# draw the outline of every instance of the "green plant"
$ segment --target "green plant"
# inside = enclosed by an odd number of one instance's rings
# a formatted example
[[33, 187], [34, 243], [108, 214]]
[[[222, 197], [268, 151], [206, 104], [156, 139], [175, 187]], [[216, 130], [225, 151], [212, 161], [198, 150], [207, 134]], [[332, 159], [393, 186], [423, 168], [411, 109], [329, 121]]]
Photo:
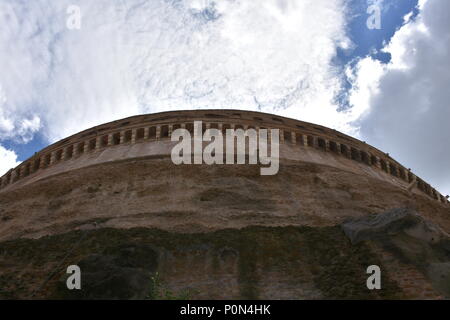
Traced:
[[186, 289], [181, 291], [177, 294], [166, 288], [160, 277], [157, 271], [151, 278], [151, 282], [150, 289], [149, 293], [146, 298], [152, 300], [187, 300], [191, 299], [192, 293], [191, 289]]

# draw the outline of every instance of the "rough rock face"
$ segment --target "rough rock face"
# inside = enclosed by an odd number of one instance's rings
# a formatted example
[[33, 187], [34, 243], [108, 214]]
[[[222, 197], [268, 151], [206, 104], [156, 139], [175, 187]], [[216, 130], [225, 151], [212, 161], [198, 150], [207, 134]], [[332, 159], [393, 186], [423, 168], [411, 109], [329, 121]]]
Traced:
[[[450, 203], [433, 188], [387, 154], [361, 141], [325, 127], [262, 113], [232, 110], [198, 110], [141, 115], [96, 126], [50, 145], [0, 178], [0, 298], [153, 299], [180, 298], [203, 299], [257, 298], [284, 299], [356, 298], [360, 299], [437, 298], [449, 297], [449, 261]], [[174, 165], [169, 156], [178, 141], [170, 141], [173, 130], [184, 127], [194, 134], [213, 127], [225, 133], [229, 128], [280, 129], [279, 152], [280, 166], [277, 175], [262, 177], [259, 165]], [[73, 263], [81, 267], [82, 291], [69, 291], [65, 285], [67, 267]], [[367, 290], [367, 270], [369, 265], [378, 265], [382, 271], [382, 290]], [[196, 130], [194, 121], [204, 121]]]
[[[139, 159], [89, 167], [50, 177], [8, 192], [0, 193], [0, 298], [97, 298], [162, 299], [166, 298], [215, 299], [249, 298], [284, 299], [356, 298], [360, 299], [437, 298], [449, 297], [448, 282], [448, 239], [445, 233], [450, 230], [450, 210], [431, 199], [408, 191], [385, 181], [328, 166], [302, 162], [282, 161], [278, 176], [259, 176], [259, 168], [246, 165], [176, 167], [167, 159]], [[76, 264], [82, 268], [82, 290], [78, 292], [65, 289], [65, 266]], [[378, 264], [382, 271], [382, 290], [367, 290], [367, 265]], [[413, 207], [417, 213], [402, 209], [390, 210], [403, 207]], [[48, 276], [53, 273], [54, 277], [45, 283]]]
[[54, 295], [61, 298], [96, 299], [141, 299], [147, 297], [151, 289], [152, 284], [150, 280], [152, 275], [156, 272], [158, 254], [151, 247], [137, 244], [130, 245], [120, 245], [116, 247], [111, 247], [99, 254], [97, 253], [90, 254], [76, 263], [83, 272], [83, 291], [75, 290], [71, 291], [67, 290], [66, 285], [65, 276], [56, 289]]
[[282, 160], [279, 173], [274, 176], [260, 176], [259, 166], [241, 165], [223, 165], [219, 166], [197, 165], [176, 166], [168, 159], [140, 159], [121, 162], [115, 162], [76, 170], [50, 177], [8, 192], [0, 192], [0, 240], [13, 239], [20, 237], [38, 237], [80, 229], [92, 228], [91, 222], [95, 221], [99, 227], [125, 228], [145, 227], [177, 232], [207, 232], [228, 228], [241, 228], [254, 225], [267, 226], [330, 226], [339, 224], [350, 218], [361, 217], [399, 207], [412, 207], [445, 230], [450, 230], [450, 210], [428, 197], [412, 193], [386, 181], [324, 165]]
[[36, 240], [28, 239], [8, 241], [1, 244], [2, 259], [1, 298], [25, 298], [42, 285], [44, 276], [55, 270], [66, 253], [65, 249], [72, 246], [83, 234], [89, 233], [63, 265], [78, 264], [82, 271], [82, 291], [68, 291], [64, 286], [66, 277], [63, 270], [35, 294], [35, 298], [115, 298], [164, 299], [168, 298], [213, 299], [294, 299], [349, 298], [374, 299], [381, 298], [402, 298], [404, 294], [394, 281], [387, 276], [383, 279], [384, 291], [367, 291], [365, 270], [368, 264], [382, 264], [367, 244], [352, 245], [338, 227], [311, 228], [307, 227], [249, 227], [240, 230], [232, 229], [200, 234], [180, 234], [151, 229], [104, 229], [74, 232], [44, 237]]
[[[34, 239], [11, 240], [0, 244], [2, 272], [0, 278], [0, 298], [28, 298], [40, 287], [33, 298], [80, 299], [175, 299], [179, 298], [198, 299], [210, 298], [215, 299], [380, 299], [449, 298], [448, 281], [449, 252], [444, 239], [434, 244], [406, 234], [408, 229], [396, 228], [395, 233], [372, 237], [352, 243], [345, 234], [340, 226], [327, 227], [250, 227], [195, 234], [184, 234], [144, 228], [122, 229], [103, 228], [84, 231], [77, 231]], [[65, 288], [65, 267], [61, 269], [61, 265], [78, 264], [82, 271], [82, 291], [70, 291]], [[370, 291], [366, 288], [367, 267], [374, 264], [380, 266], [382, 273], [382, 289]], [[44, 277], [56, 270], [59, 274], [43, 286]], [[74, 247], [72, 254], [65, 260], [67, 249]]]
[[380, 214], [367, 216], [362, 218], [352, 220], [342, 224], [342, 228], [344, 232], [354, 244], [364, 240], [385, 240], [390, 238], [395, 235], [402, 233], [415, 239], [430, 244], [437, 244], [441, 243], [444, 249], [449, 240], [449, 235], [436, 225], [427, 221], [413, 209], [405, 208], [397, 208]]
[[426, 220], [419, 214], [413, 210], [406, 208], [394, 209], [378, 215], [374, 215], [357, 219], [344, 223], [342, 226], [344, 233], [348, 236], [352, 243], [358, 243], [362, 241], [373, 241], [382, 247], [387, 248], [396, 254], [400, 260], [415, 267], [431, 281], [433, 288], [442, 293], [446, 298], [450, 298], [450, 239], [449, 235], [434, 224]]

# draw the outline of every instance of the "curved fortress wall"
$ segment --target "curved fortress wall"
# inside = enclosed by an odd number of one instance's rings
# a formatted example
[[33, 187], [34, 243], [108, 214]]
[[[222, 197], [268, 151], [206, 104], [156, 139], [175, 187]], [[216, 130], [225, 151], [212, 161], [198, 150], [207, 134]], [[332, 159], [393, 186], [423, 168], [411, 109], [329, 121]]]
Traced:
[[[332, 153], [336, 156], [365, 165], [389, 177], [387, 180], [409, 188], [416, 186], [419, 192], [448, 206], [448, 200], [428, 184], [383, 152], [365, 143], [334, 130], [322, 126], [264, 113], [235, 110], [192, 110], [190, 111], [176, 111], [136, 116], [107, 123], [81, 132], [48, 146], [1, 177], [0, 184], [0, 192], [24, 185], [54, 174], [73, 169], [99, 163], [145, 156], [169, 156], [171, 148], [170, 138], [173, 131], [179, 128], [185, 128], [193, 133], [193, 122], [202, 120], [204, 130], [215, 127], [223, 132], [227, 129], [280, 129], [280, 158], [297, 159], [295, 153], [312, 151]], [[125, 149], [120, 152], [111, 153], [90, 162], [87, 156], [125, 146], [131, 146], [142, 143], [146, 144], [146, 148], [133, 153], [131, 149]], [[62, 165], [70, 161], [71, 165]], [[314, 161], [313, 157], [308, 161]]]

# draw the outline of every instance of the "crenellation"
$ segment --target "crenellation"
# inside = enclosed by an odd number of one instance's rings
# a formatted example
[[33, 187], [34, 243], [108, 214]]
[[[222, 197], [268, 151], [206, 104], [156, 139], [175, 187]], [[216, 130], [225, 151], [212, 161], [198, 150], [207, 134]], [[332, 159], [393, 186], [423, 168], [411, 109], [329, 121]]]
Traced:
[[135, 144], [136, 143], [137, 129], [135, 128], [134, 127], [131, 131], [131, 144]]
[[329, 149], [330, 151], [339, 155], [340, 155], [340, 144], [337, 142], [333, 141], [329, 141]]
[[87, 144], [88, 150], [86, 151], [90, 152], [95, 150], [96, 148], [97, 142], [97, 138], [94, 138], [90, 140]]
[[284, 130], [280, 130], [280, 141], [286, 143], [292, 143], [292, 136], [290, 132], [291, 131]]
[[388, 168], [387, 161], [386, 161], [383, 159], [379, 158], [380, 164], [381, 169], [385, 172], [387, 173], [389, 172]]
[[316, 139], [317, 143], [316, 146], [323, 151], [326, 151], [326, 140], [322, 138], [318, 137]]
[[397, 167], [396, 168], [395, 164], [389, 163], [389, 165], [390, 171], [389, 171], [391, 175], [396, 177], [398, 176]]
[[408, 176], [408, 181], [411, 182], [415, 179], [416, 179], [416, 177], [410, 170], [409, 168], [408, 170], [408, 174], [407, 172]]
[[136, 129], [136, 141], [137, 141], [141, 142], [145, 140], [145, 128], [141, 128], [143, 127]]
[[161, 127], [162, 126], [158, 125], [156, 127], [156, 138], [158, 141], [161, 137]]
[[430, 184], [429, 186], [428, 182], [426, 185], [427, 189], [427, 194], [431, 196], [432, 196], [432, 188]]
[[314, 136], [308, 135], [307, 138], [307, 142], [306, 146], [314, 148], [316, 145], [316, 140]]
[[40, 169], [41, 159], [40, 157], [36, 157], [35, 159], [34, 157], [33, 164], [33, 168], [32, 172], [34, 173], [38, 171]]
[[[235, 112], [228, 118], [216, 113], [198, 117], [203, 121], [202, 133], [211, 128], [218, 129], [225, 135], [227, 129], [253, 129], [258, 130], [280, 128], [280, 139], [282, 143], [309, 147], [360, 162], [379, 170], [408, 183], [412, 183], [417, 180], [417, 188], [437, 201], [448, 204], [448, 200], [436, 190], [422, 180], [417, 178], [412, 172], [394, 161], [387, 153], [385, 154], [367, 144], [330, 129], [306, 123], [290, 119], [273, 118], [266, 120], [262, 117], [244, 117], [248, 113], [253, 116], [254, 112], [241, 112], [238, 117]], [[139, 117], [132, 118], [136, 121], [129, 121], [125, 119], [113, 122], [123, 128], [120, 132], [114, 126], [110, 126], [110, 132], [105, 132], [100, 135], [96, 132], [106, 131], [106, 124], [82, 132], [46, 148], [7, 173], [1, 177], [0, 184], [1, 188], [60, 162], [79, 157], [84, 153], [97, 151], [103, 148], [124, 144], [165, 139], [170, 139], [173, 131], [179, 128], [185, 128], [192, 134], [194, 117], [185, 117], [193, 120], [188, 122], [180, 121], [182, 115], [177, 117], [156, 117], [152, 116], [140, 116], [143, 121], [139, 122]], [[177, 121], [167, 122], [168, 118], [178, 119]], [[344, 140], [351, 142], [349, 145]], [[192, 111], [192, 114], [200, 113]], [[256, 121], [259, 125], [253, 125]], [[262, 126], [265, 122], [268, 126]], [[227, 113], [229, 111], [219, 111]], [[165, 122], [157, 123], [164, 120]]]
[[56, 151], [52, 151], [54, 152], [51, 152], [50, 157], [50, 161], [49, 165], [53, 165], [56, 161]]
[[12, 183], [16, 182], [18, 179], [18, 170], [20, 170], [20, 168], [16, 168], [16, 169], [12, 171], [11, 178]]
[[85, 150], [85, 142], [81, 142], [77, 144], [76, 150], [76, 154], [77, 156], [83, 154]]
[[377, 168], [381, 169], [380, 162], [378, 157], [372, 154], [369, 154], [371, 163], [371, 165]]
[[149, 127], [145, 127], [144, 130], [144, 140], [148, 140], [149, 138], [149, 133], [150, 129]]
[[16, 174], [17, 181], [18, 180], [23, 177], [23, 173], [22, 175], [23, 169], [22, 171], [23, 167], [21, 166], [19, 166], [16, 171], [17, 176]]
[[89, 141], [86, 141], [83, 146], [83, 153], [87, 154], [89, 151], [89, 143], [90, 145]]
[[341, 155], [347, 158], [351, 157], [349, 155], [349, 149], [347, 145], [342, 143], [340, 145], [340, 151]]
[[101, 141], [101, 136], [97, 136], [95, 139], [95, 148], [92, 150], [99, 150], [101, 148], [101, 144], [102, 140]]
[[50, 165], [51, 159], [51, 153], [46, 154], [43, 158], [43, 163], [42, 168], [46, 168]]
[[296, 144], [296, 136], [295, 132], [291, 131], [289, 131], [289, 140], [291, 144]]
[[[121, 136], [121, 132], [114, 132], [111, 136], [112, 140], [111, 141], [111, 146], [119, 145], [120, 144]], [[109, 142], [108, 143], [109, 145]]]
[[280, 144], [281, 143], [287, 142], [285, 140], [284, 130], [280, 130], [279, 133]]
[[25, 177], [29, 175], [30, 175], [31, 164], [30, 162], [26, 162], [23, 168], [23, 176]]
[[293, 144], [296, 145], [297, 145], [297, 136], [295, 132], [291, 132], [291, 139]]
[[399, 176], [402, 180], [407, 181], [407, 175], [405, 173], [405, 169], [401, 167], [399, 167], [398, 170]]
[[132, 143], [133, 137], [133, 132], [131, 128], [130, 130], [126, 130], [124, 134], [124, 143]]
[[293, 132], [293, 136], [295, 137], [295, 144], [301, 146], [303, 146], [303, 137], [301, 133], [297, 132]]
[[386, 173], [391, 174], [392, 174], [391, 165], [392, 164], [388, 161], [386, 161]]
[[357, 149], [353, 147], [350, 148], [350, 153], [351, 159], [359, 162], [361, 161], [361, 155], [358, 149]]
[[[168, 127], [168, 137], [171, 137], [172, 136], [173, 128], [173, 124], [169, 124]], [[208, 126], [211, 124], [209, 123], [205, 124]]]
[[18, 176], [18, 179], [24, 178], [25, 176], [25, 165], [23, 164], [18, 168], [17, 172]]
[[70, 145], [64, 148], [63, 149], [62, 160], [65, 161], [71, 159], [73, 155], [73, 147], [74, 146]]
[[360, 154], [360, 158], [361, 162], [365, 164], [370, 166], [371, 165], [369, 156], [366, 151], [361, 151], [359, 152]]
[[115, 134], [111, 133], [109, 134], [108, 135], [108, 139], [107, 146], [109, 147], [113, 145], [114, 145], [114, 135]]
[[330, 152], [330, 141], [329, 140], [325, 140], [325, 150], [326, 152]]
[[55, 160], [58, 162], [62, 160], [63, 154], [63, 149], [58, 149], [55, 153], [55, 158], [56, 156]]
[[433, 187], [432, 190], [431, 190], [433, 198], [437, 200], [439, 199], [436, 191]]
[[156, 139], [157, 127], [155, 126], [151, 126], [147, 129], [149, 129], [149, 133], [148, 138], [149, 139], [153, 140]]
[[108, 138], [109, 140], [108, 134], [103, 134], [97, 142], [99, 145], [99, 149], [108, 147]]
[[301, 145], [305, 146], [308, 146], [308, 137], [305, 135], [301, 136], [303, 137], [303, 144]]

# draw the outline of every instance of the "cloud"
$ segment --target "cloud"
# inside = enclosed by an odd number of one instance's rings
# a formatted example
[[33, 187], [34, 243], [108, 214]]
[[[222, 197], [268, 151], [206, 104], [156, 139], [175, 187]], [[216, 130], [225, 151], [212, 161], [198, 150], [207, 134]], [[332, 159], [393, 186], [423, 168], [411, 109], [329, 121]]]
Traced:
[[[336, 97], [342, 92], [344, 76], [340, 67], [333, 64], [337, 49], [354, 47], [346, 36], [347, 0], [267, 0], [262, 2], [249, 0], [121, 0], [68, 0], [50, 1], [2, 0], [0, 7], [0, 139], [26, 143], [39, 131], [50, 143], [97, 124], [136, 114], [172, 110], [199, 108], [237, 108], [269, 112], [325, 125], [360, 137], [388, 152], [441, 190], [450, 193], [449, 151], [447, 147], [450, 92], [447, 88], [449, 81], [449, 2], [444, 0], [420, 1], [420, 14], [416, 19], [405, 18], [405, 25], [399, 29], [384, 50], [392, 55], [392, 60], [387, 66], [369, 57], [359, 61], [355, 68], [348, 67], [346, 74], [354, 84], [349, 96], [352, 108], [340, 110]], [[81, 12], [81, 30], [67, 29], [67, 20], [73, 16], [67, 9], [75, 4]], [[2, 148], [4, 163], [15, 163], [14, 152]], [[384, 4], [381, 0], [365, 2]]]
[[354, 71], [354, 88], [350, 95], [350, 100], [354, 105], [358, 105], [363, 115], [356, 125], [360, 126], [360, 136], [364, 139], [387, 152], [444, 193], [450, 193], [450, 151], [448, 147], [450, 135], [450, 91], [448, 87], [450, 80], [450, 19], [448, 19], [450, 11], [450, 2], [445, 0], [419, 1], [420, 13], [414, 21], [410, 21], [398, 30], [384, 50], [392, 54], [392, 61], [386, 66], [369, 57], [361, 60]]
[[[339, 112], [335, 98], [342, 86], [340, 70], [331, 63], [338, 47], [350, 47], [345, 34], [345, 1], [314, 0], [269, 0], [265, 1], [239, 0], [210, 1], [206, 0], [130, 0], [124, 1], [102, 0], [95, 1], [85, 0], [33, 1], [5, 0], [0, 3], [0, 72], [4, 76], [0, 77], [0, 139], [20, 139], [27, 142], [38, 130], [51, 142], [94, 125], [140, 113], [197, 108], [239, 108], [271, 112], [321, 124], [351, 133], [354, 128], [348, 124], [358, 115], [351, 112]], [[81, 11], [81, 30], [69, 30], [66, 25], [73, 12], [67, 13], [69, 5], [78, 5]]]
[[1, 144], [0, 147], [0, 176], [7, 172], [10, 169], [15, 167], [21, 163], [17, 161], [17, 156], [14, 151], [6, 149]]

